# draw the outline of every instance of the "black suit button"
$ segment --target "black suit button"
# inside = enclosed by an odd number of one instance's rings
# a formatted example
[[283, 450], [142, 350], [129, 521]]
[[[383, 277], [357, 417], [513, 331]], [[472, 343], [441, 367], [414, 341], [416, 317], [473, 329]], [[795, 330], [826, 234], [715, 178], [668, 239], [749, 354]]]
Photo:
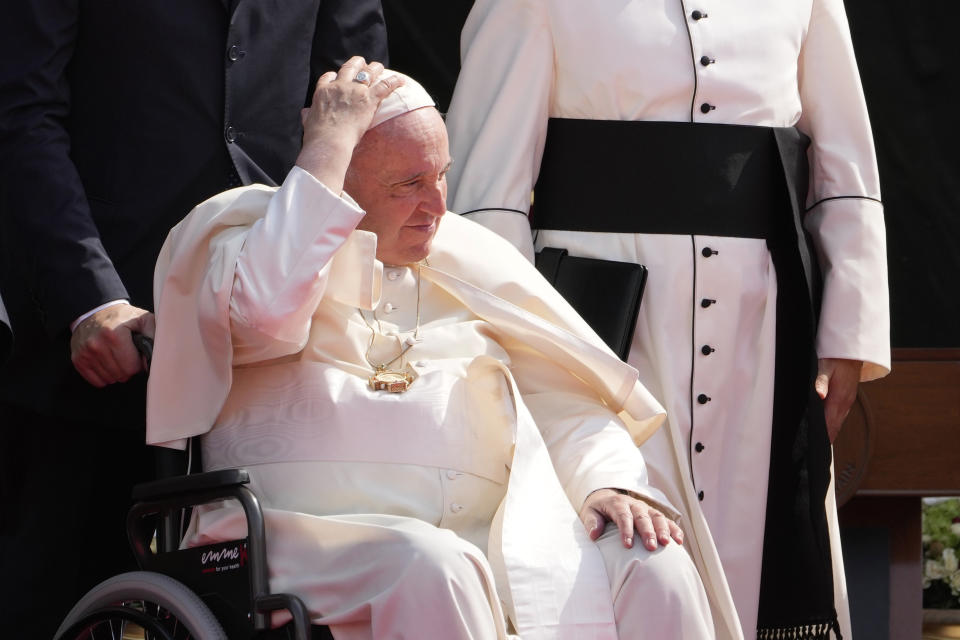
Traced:
[[700, 393], [697, 397], [697, 402], [700, 404], [705, 404], [710, 401], [711, 401], [711, 398], [705, 394]]
[[700, 111], [704, 114], [708, 113], [712, 110], [716, 108], [715, 106], [705, 102], [706, 103], [702, 103], [700, 107]]
[[706, 356], [710, 355], [711, 353], [715, 351], [715, 349], [708, 345], [703, 345], [701, 349], [701, 353]]
[[715, 60], [705, 55], [704, 55], [699, 60], [702, 66], [707, 66], [715, 62]]
[[245, 52], [240, 49], [239, 45], [235, 44], [229, 48], [228, 53], [228, 58], [231, 62], [235, 62], [244, 56]]
[[702, 452], [705, 448], [705, 447], [701, 442], [697, 442], [694, 447], [696, 452], [698, 453]]
[[708, 17], [709, 16], [705, 13], [698, 10], [694, 10], [691, 14], [691, 18], [696, 21], [699, 21], [700, 19]]
[[715, 301], [717, 300], [705, 298], [701, 300], [701, 307], [703, 308], [707, 308], [711, 306], [713, 304], [717, 302]]
[[709, 247], [706, 247], [702, 249], [701, 253], [703, 257], [708, 258], [719, 253], [715, 250]]
[[702, 490], [697, 493], [699, 501], [703, 501], [704, 499], [704, 491]]
[[225, 134], [224, 135], [226, 142], [231, 144], [235, 142], [237, 138], [237, 133], [236, 129], [232, 126], [227, 126], [225, 130]]

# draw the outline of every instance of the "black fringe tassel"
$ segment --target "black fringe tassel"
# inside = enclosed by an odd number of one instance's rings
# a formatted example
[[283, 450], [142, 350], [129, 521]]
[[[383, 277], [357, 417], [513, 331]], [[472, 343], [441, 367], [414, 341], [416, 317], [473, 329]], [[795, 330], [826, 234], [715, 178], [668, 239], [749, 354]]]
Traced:
[[835, 640], [843, 640], [838, 623], [835, 619], [833, 622], [780, 628], [763, 628], [757, 630], [757, 640], [831, 640], [830, 631], [834, 633]]

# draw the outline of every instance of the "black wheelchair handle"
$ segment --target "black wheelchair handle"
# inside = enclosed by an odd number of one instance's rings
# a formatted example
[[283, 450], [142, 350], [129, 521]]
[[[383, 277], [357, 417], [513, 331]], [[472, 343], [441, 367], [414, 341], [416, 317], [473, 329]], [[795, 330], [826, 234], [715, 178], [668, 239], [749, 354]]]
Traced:
[[132, 332], [132, 340], [137, 350], [141, 354], [141, 359], [145, 372], [149, 373], [150, 366], [152, 358], [154, 342], [152, 338], [141, 333]]

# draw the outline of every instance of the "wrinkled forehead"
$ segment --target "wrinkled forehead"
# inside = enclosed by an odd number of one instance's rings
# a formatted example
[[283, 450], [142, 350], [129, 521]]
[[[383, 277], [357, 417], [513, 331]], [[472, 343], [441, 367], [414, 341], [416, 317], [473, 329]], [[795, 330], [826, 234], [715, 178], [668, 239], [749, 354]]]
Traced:
[[394, 117], [367, 131], [354, 152], [351, 164], [351, 171], [370, 176], [377, 176], [379, 182], [393, 182], [413, 175], [444, 171], [450, 162], [448, 140], [445, 125], [438, 111], [433, 107], [425, 107]]
[[400, 143], [415, 144], [419, 142], [429, 143], [440, 136], [446, 137], [446, 128], [442, 117], [434, 107], [430, 106], [413, 110], [394, 117], [367, 130], [364, 136], [364, 142], [376, 141], [396, 144]]

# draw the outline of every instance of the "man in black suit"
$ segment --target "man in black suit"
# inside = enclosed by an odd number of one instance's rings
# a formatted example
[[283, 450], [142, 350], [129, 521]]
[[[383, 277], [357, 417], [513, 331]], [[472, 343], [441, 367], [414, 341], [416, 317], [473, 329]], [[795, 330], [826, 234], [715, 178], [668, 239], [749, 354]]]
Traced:
[[297, 156], [301, 139], [300, 113], [318, 76], [356, 54], [386, 62], [386, 37], [379, 0], [291, 0], [281, 3], [259, 0], [51, 1], [23, 0], [6, 5], [0, 25], [0, 284], [17, 339], [11, 359], [0, 373], [0, 576], [0, 621], [5, 637], [48, 638], [74, 600], [98, 580], [129, 567], [131, 560], [123, 533], [132, 483], [154, 476], [153, 460], [143, 445], [144, 380], [130, 331], [152, 334], [152, 275], [155, 258], [169, 228], [199, 202], [229, 187], [255, 182], [279, 184]]

